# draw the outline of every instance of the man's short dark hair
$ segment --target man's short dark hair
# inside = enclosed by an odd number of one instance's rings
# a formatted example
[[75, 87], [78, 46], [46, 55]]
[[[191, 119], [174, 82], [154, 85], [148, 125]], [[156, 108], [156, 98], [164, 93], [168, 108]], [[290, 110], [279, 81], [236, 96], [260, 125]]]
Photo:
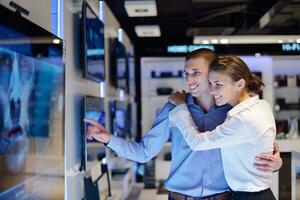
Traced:
[[186, 56], [185, 61], [192, 59], [198, 58], [202, 58], [206, 60], [210, 63], [214, 62], [217, 58], [217, 57], [216, 53], [212, 50], [207, 48], [199, 48], [201, 49], [197, 49], [191, 52]]

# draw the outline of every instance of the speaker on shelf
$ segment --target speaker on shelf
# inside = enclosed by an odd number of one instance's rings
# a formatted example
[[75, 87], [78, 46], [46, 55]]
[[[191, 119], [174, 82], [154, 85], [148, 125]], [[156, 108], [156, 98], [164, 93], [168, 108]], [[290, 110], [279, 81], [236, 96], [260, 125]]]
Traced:
[[287, 76], [287, 86], [290, 87], [296, 87], [297, 85], [297, 76], [295, 75], [291, 75]]
[[156, 77], [156, 73], [153, 69], [151, 72], [151, 78], [155, 78]]
[[278, 75], [276, 76], [275, 77], [275, 82], [277, 82], [277, 85], [280, 87], [287, 86], [287, 76], [285, 75]]
[[160, 75], [161, 78], [168, 78], [173, 77], [173, 73], [171, 72], [165, 71], [167, 72], [161, 72]]
[[159, 87], [161, 88], [157, 88], [156, 91], [157, 95], [168, 95], [172, 94], [173, 90], [172, 88], [168, 87]]
[[297, 85], [299, 88], [300, 84], [300, 75], [297, 75]]
[[275, 120], [276, 125], [277, 133], [288, 133], [289, 130], [288, 125], [288, 120]]
[[183, 73], [182, 70], [179, 70], [178, 73], [178, 77], [183, 77]]

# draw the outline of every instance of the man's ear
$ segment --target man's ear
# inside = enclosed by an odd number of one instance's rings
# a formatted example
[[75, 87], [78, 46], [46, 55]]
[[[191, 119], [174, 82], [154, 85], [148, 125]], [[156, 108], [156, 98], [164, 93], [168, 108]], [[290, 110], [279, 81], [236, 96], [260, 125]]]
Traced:
[[246, 82], [244, 79], [240, 79], [240, 80], [236, 82], [238, 89], [241, 90], [245, 88]]

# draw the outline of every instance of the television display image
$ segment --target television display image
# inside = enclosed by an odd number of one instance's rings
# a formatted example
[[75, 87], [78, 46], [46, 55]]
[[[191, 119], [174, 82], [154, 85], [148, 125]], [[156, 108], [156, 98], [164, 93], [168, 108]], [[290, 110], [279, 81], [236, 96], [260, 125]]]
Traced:
[[111, 125], [110, 130], [114, 135], [122, 138], [126, 138], [128, 135], [128, 119], [126, 107], [126, 103], [122, 101], [112, 101], [108, 104], [110, 104], [110, 121], [112, 122]]
[[125, 46], [117, 39], [111, 39], [110, 42], [110, 49], [111, 47], [110, 56], [110, 65], [111, 63], [110, 70], [111, 84], [115, 86], [117, 88], [119, 88], [124, 89], [128, 94], [129, 88], [129, 69], [128, 56], [126, 52]]
[[104, 24], [98, 17], [86, 1], [83, 1], [82, 8], [82, 39], [83, 45], [82, 43], [83, 49], [82, 61], [84, 72], [84, 77], [97, 82], [105, 81], [105, 71], [104, 56], [105, 52], [104, 51]]
[[125, 109], [119, 108], [117, 108], [115, 113], [114, 126], [115, 131], [114, 135], [115, 134], [119, 137], [125, 138], [126, 136], [126, 113]]
[[[105, 148], [100, 148], [98, 144], [102, 144], [95, 139], [91, 140], [87, 139], [86, 134], [89, 123], [84, 123], [83, 127], [82, 140], [82, 163], [81, 168], [82, 170], [86, 170], [89, 168], [88, 163], [96, 160], [101, 157], [105, 154]], [[83, 100], [84, 108], [83, 118], [90, 118], [98, 122], [105, 127], [106, 127], [106, 116], [104, 108], [104, 99], [99, 97], [85, 96]]]
[[[0, 76], [0, 200], [31, 199], [64, 199], [64, 84], [65, 72], [63, 60], [63, 47], [62, 40], [29, 21], [0, 5], [0, 42]], [[51, 41], [55, 39], [59, 41], [59, 44], [55, 44]], [[36, 38], [40, 38], [40, 42], [36, 42]]]

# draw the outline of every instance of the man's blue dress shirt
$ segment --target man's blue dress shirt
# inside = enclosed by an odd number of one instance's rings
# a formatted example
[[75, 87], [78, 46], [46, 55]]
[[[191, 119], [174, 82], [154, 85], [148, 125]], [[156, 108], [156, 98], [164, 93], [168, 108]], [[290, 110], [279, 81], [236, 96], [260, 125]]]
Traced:
[[[164, 107], [159, 115], [155, 120], [150, 130], [145, 135], [139, 143], [122, 139], [112, 135], [110, 140], [107, 146], [114, 151], [120, 156], [132, 160], [143, 163], [148, 161], [158, 154], [170, 137], [172, 142], [171, 149], [172, 156], [170, 172], [168, 178], [165, 183], [165, 187], [170, 191], [176, 192], [182, 194], [195, 197], [203, 197], [223, 192], [228, 190], [228, 185], [225, 179], [221, 158], [220, 149], [216, 149], [203, 151], [192, 151], [187, 144], [177, 128], [175, 127], [169, 128], [168, 114], [175, 106], [168, 102]], [[218, 125], [222, 123], [226, 117], [227, 112], [232, 108], [227, 105], [220, 107], [216, 107], [214, 106], [207, 112], [194, 103], [193, 97], [190, 94], [187, 99], [187, 104], [190, 112], [194, 120], [200, 131], [212, 130]]]

